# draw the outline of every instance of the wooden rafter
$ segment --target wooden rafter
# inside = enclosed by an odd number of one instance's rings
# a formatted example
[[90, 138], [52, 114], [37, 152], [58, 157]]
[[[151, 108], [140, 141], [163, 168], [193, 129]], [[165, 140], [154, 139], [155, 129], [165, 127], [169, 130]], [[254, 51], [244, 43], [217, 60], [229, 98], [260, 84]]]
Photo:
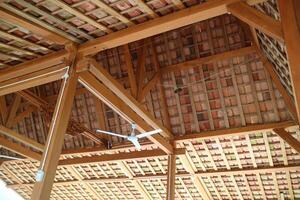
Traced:
[[65, 50], [61, 50], [61, 51], [50, 54], [30, 61], [25, 62], [16, 66], [1, 70], [0, 77], [0, 83], [11, 79], [30, 74], [31, 73], [37, 73], [38, 71], [47, 69], [47, 68], [59, 65], [63, 68], [67, 65], [61, 65], [59, 64], [63, 64], [68, 57], [69, 53]]
[[[95, 78], [91, 73], [87, 72], [81, 72], [79, 75], [79, 82], [85, 86], [88, 90], [95, 95], [102, 101], [110, 107], [121, 116], [126, 120], [131, 123], [134, 122], [137, 124], [139, 130], [142, 131], [150, 131], [154, 129], [146, 123], [142, 117], [135, 112], [129, 107], [119, 98], [106, 87]], [[166, 140], [161, 136], [156, 134], [157, 135], [150, 136], [149, 139], [156, 144], [162, 149], [166, 152], [168, 153], [172, 152], [172, 147], [168, 141]]]
[[[46, 114], [49, 118], [52, 114], [54, 110], [53, 106], [49, 103], [40, 97], [33, 93], [28, 90], [24, 90], [26, 91], [18, 91], [17, 93], [32, 104], [33, 105], [40, 110], [44, 112], [45, 116]], [[97, 144], [103, 144], [103, 142], [98, 135], [82, 125], [71, 118], [69, 122], [69, 127], [68, 125], [67, 133], [71, 135], [81, 134], [86, 137], [90, 139], [96, 143]]]
[[245, 22], [251, 26], [263, 32], [277, 40], [281, 42], [283, 42], [283, 34], [281, 25], [280, 21], [278, 21], [267, 15], [259, 11], [254, 8], [243, 2], [236, 2], [238, 3], [231, 4], [227, 7], [229, 12], [241, 20]]
[[137, 94], [137, 82], [133, 67], [133, 64], [131, 60], [131, 56], [128, 44], [127, 44], [123, 46], [124, 51], [124, 55], [126, 64], [127, 70], [130, 86], [131, 93], [135, 98]]
[[[79, 53], [85, 55], [92, 55], [100, 51], [111, 48], [126, 44], [156, 35], [165, 32], [188, 25], [211, 18], [224, 14], [228, 13], [227, 5], [240, 1], [238, 0], [216, 0], [214, 1], [209, 1], [192, 7], [188, 9], [184, 9], [180, 11], [161, 17], [152, 20], [139, 25], [133, 26], [123, 30], [96, 39], [92, 41], [87, 42], [79, 46]], [[249, 0], [250, 5], [256, 4], [258, 2]]]
[[297, 16], [296, 14], [298, 8], [294, 7], [296, 1], [292, 0], [280, 0], [278, 2], [279, 4], [279, 8], [281, 17], [281, 21], [284, 34], [284, 39], [286, 47], [288, 60], [290, 65], [290, 70], [292, 83], [294, 92], [294, 96], [298, 115], [298, 123], [300, 119], [300, 79], [299, 75], [300, 73], [299, 69], [300, 63], [300, 59], [299, 55], [300, 49], [299, 42], [300, 44], [300, 33]]
[[252, 53], [255, 53], [257, 49], [256, 48], [255, 46], [249, 46], [251, 47], [246, 47], [221, 53], [220, 53], [210, 56], [199, 58], [184, 62], [172, 65], [167, 66], [160, 69], [160, 73], [168, 73], [182, 70], [186, 70], [190, 68], [192, 68], [196, 66], [200, 66], [205, 64], [212, 63], [218, 61], [225, 60], [230, 58], [248, 55]]
[[7, 120], [6, 123], [6, 127], [10, 128], [12, 126], [14, 118], [16, 117], [17, 112], [19, 108], [19, 106], [21, 102], [21, 97], [19, 95], [15, 95], [14, 99], [10, 107]]
[[35, 24], [17, 16], [11, 12], [3, 9], [4, 8], [0, 8], [0, 14], [2, 18], [12, 23], [21, 27], [23, 27], [34, 33], [36, 33], [46, 39], [50, 41], [53, 41], [59, 44], [65, 44], [71, 42], [71, 41], [41, 26]]
[[127, 93], [123, 86], [118, 83], [103, 67], [99, 65], [96, 60], [91, 59], [90, 62], [90, 72], [95, 75], [98, 79], [116, 95], [131, 108], [134, 112], [139, 113], [140, 116], [151, 126], [155, 129], [160, 129], [164, 132], [161, 134], [168, 138], [172, 139], [173, 135], [164, 127], [150, 114], [143, 108], [141, 104], [136, 101], [132, 96]]
[[13, 142], [7, 139], [2, 136], [0, 136], [0, 142], [1, 146], [13, 152], [23, 156], [27, 158], [39, 161], [41, 158], [41, 154], [35, 152], [27, 148], [26, 148], [19, 144]]
[[24, 144], [30, 147], [42, 152], [45, 146], [39, 143], [34, 140], [31, 139], [16, 132], [6, 127], [0, 125], [0, 133], [7, 136], [8, 137], [13, 138], [14, 140]]
[[300, 154], [300, 141], [299, 141], [288, 132], [283, 128], [280, 128], [272, 130], [282, 139], [294, 149]]
[[176, 142], [183, 141], [192, 141], [198, 139], [211, 139], [226, 136], [230, 136], [245, 135], [250, 133], [254, 133], [258, 131], [265, 131], [274, 129], [279, 128], [285, 128], [287, 127], [296, 125], [297, 124], [293, 121], [285, 121], [287, 122], [282, 122], [265, 124], [249, 125], [245, 127], [235, 128], [229, 128], [221, 130], [208, 131], [204, 131], [200, 133], [188, 134], [187, 134], [183, 136], [179, 136], [174, 139]]
[[60, 65], [58, 66], [52, 67], [47, 69], [41, 70], [34, 73], [24, 75], [17, 78], [6, 81], [0, 83], [0, 95], [4, 95], [8, 94], [33, 87], [51, 82], [62, 79], [64, 75], [65, 75], [67, 71], [67, 67], [65, 65], [61, 66]]
[[280, 93], [282, 96], [285, 103], [285, 104], [289, 110], [295, 120], [297, 121], [298, 117], [297, 114], [297, 110], [294, 102], [293, 101], [293, 100], [281, 82], [276, 72], [275, 72], [273, 64], [272, 64], [260, 49], [258, 49], [257, 52], [259, 56], [260, 56], [264, 66], [268, 72], [276, 88]]

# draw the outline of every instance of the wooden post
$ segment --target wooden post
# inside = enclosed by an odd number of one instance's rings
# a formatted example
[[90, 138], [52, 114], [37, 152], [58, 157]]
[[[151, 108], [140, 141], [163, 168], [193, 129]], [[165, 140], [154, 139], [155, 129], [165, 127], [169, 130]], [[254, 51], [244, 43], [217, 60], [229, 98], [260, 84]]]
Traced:
[[55, 110], [53, 116], [50, 127], [49, 132], [48, 138], [45, 146], [45, 150], [43, 154], [40, 166], [40, 170], [44, 170], [44, 176], [41, 181], [34, 184], [33, 192], [31, 198], [33, 200], [45, 200], [50, 198], [50, 195], [55, 176], [59, 158], [60, 156], [65, 133], [67, 128], [72, 106], [76, 90], [77, 79], [77, 75], [75, 74], [75, 70], [71, 69], [71, 72], [69, 77], [63, 80]]
[[176, 155], [174, 154], [170, 154], [172, 155], [168, 155], [168, 168], [167, 185], [167, 200], [174, 200], [175, 198], [175, 182], [176, 164]]

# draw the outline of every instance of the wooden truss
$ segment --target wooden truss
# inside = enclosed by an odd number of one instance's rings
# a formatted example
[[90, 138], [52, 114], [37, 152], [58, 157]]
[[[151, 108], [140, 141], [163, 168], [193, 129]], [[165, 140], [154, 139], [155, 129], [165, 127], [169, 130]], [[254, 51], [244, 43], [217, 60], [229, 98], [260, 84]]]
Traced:
[[[0, 125], [0, 133], [35, 150], [26, 149], [21, 145], [1, 136], [1, 146], [33, 160], [31, 165], [40, 160], [40, 167], [46, 174], [40, 182], [33, 183], [23, 184], [23, 179], [11, 173], [7, 162], [3, 165], [10, 177], [15, 180], [11, 187], [28, 187], [32, 192], [31, 199], [49, 199], [53, 183], [55, 188], [61, 185], [83, 184], [93, 195], [99, 198], [98, 189], [93, 183], [112, 183], [118, 181], [130, 184], [140, 192], [144, 199], [151, 199], [152, 195], [147, 188], [157, 189], [148, 179], [157, 179], [161, 185], [166, 185], [166, 198], [171, 200], [180, 195], [179, 189], [174, 186], [179, 183], [186, 187], [184, 183], [193, 180], [202, 199], [213, 199], [212, 194], [221, 198], [214, 180], [216, 176], [224, 189], [228, 190], [222, 176], [226, 176], [227, 180], [231, 180], [237, 191], [237, 196], [242, 197], [239, 184], [235, 176], [239, 173], [251, 194], [251, 188], [246, 175], [254, 174], [261, 189], [263, 198], [267, 198], [264, 190], [262, 174], [271, 173], [276, 180], [276, 172], [282, 172], [287, 173], [287, 181], [290, 186], [290, 196], [294, 196], [291, 186], [292, 182], [290, 171], [299, 171], [299, 165], [289, 164], [284, 144], [282, 142], [284, 165], [274, 166], [269, 146], [267, 132], [275, 133], [299, 154], [299, 142], [286, 128], [298, 124], [300, 116], [299, 107], [300, 102], [299, 97], [298, 83], [299, 49], [300, 35], [297, 23], [294, 5], [292, 0], [285, 1], [279, 0], [279, 5], [281, 16], [280, 22], [250, 6], [264, 1], [215, 0], [200, 4], [184, 10], [185, 5], [180, 1], [172, 1], [175, 6], [181, 10], [160, 18], [144, 1], [138, 1], [138, 6], [142, 7], [153, 19], [137, 25], [131, 20], [100, 1], [91, 1], [129, 28], [112, 33], [112, 27], [106, 26], [75, 9], [76, 5], [70, 6], [60, 0], [50, 0], [56, 5], [81, 19], [84, 23], [92, 25], [107, 35], [94, 39], [78, 30], [76, 32], [86, 38], [91, 40], [84, 43], [79, 39], [55, 28], [50, 29], [43, 27], [44, 22], [38, 20], [31, 24], [28, 20], [35, 20], [27, 14], [23, 14], [23, 18], [18, 17], [12, 11], [11, 4], [1, 3], [0, 15], [6, 20], [18, 26], [24, 26], [33, 32], [37, 32], [44, 38], [60, 45], [65, 45], [65, 48], [17, 65], [13, 67], [2, 70], [0, 76], [0, 96], [16, 92], [15, 98], [11, 107], [7, 112], [5, 99], [0, 98], [1, 120], [5, 127]], [[192, 68], [195, 64], [202, 65], [238, 56], [247, 55], [254, 52], [262, 56], [262, 60], [273, 81], [278, 88], [294, 120], [285, 122], [247, 126], [245, 119], [241, 128], [210, 131], [175, 137], [171, 131], [168, 111], [164, 110], [164, 118], [166, 123], [162, 124], [153, 117], [151, 113], [144, 108], [141, 102], [153, 87], [162, 80], [162, 74]], [[146, 60], [145, 56], [146, 46], [140, 51], [138, 63], [140, 67], [135, 74], [128, 43], [143, 39], [194, 23], [222, 15], [230, 13], [257, 30], [281, 42], [285, 42], [291, 67], [292, 80], [294, 89], [295, 104], [281, 83], [271, 64], [259, 49], [255, 45], [222, 53], [216, 53], [212, 55], [160, 68], [157, 59], [155, 63], [155, 76], [145, 85], [142, 78], [146, 74], [145, 66]], [[99, 144], [104, 144], [103, 138], [99, 138], [92, 132], [74, 121], [69, 119], [76, 90], [77, 80], [89, 91], [127, 121], [136, 123], [140, 132], [148, 131], [159, 128], [164, 131], [159, 135], [150, 136], [148, 139], [161, 149], [144, 150], [140, 152], [118, 152], [112, 159], [111, 154], [90, 156], [91, 152], [84, 152], [86, 156], [69, 158], [67, 154], [61, 152], [65, 132], [71, 127], [75, 126], [77, 131]], [[49, 135], [45, 146], [28, 138], [21, 136], [10, 129], [18, 120], [16, 113], [22, 97], [33, 105], [18, 118], [24, 117], [35, 109], [39, 109], [53, 116], [49, 126]], [[92, 57], [98, 52], [122, 45], [125, 50], [125, 56], [129, 80], [131, 86], [130, 93], [100, 64]], [[238, 169], [232, 169], [230, 162], [226, 157], [220, 138], [224, 137], [241, 136], [246, 141], [252, 166], [248, 168], [242, 168], [242, 161], [238, 158]], [[91, 163], [104, 164], [115, 163], [124, 176], [113, 178], [109, 175], [103, 178], [97, 174], [95, 179], [82, 177], [77, 169], [86, 166], [91, 167]], [[55, 108], [26, 89], [58, 80], [63, 81]], [[259, 167], [249, 135], [254, 132], [261, 132], [267, 150], [269, 167]], [[156, 175], [147, 175], [139, 165], [139, 172], [143, 175], [136, 175], [131, 169], [132, 162], [143, 158], [149, 163], [151, 159], [160, 159], [166, 162], [166, 167], [162, 166], [159, 172], [154, 171]], [[225, 169], [218, 168], [206, 142], [209, 138], [214, 140], [222, 158]], [[211, 169], [206, 168], [199, 157], [196, 147], [201, 145], [208, 154], [208, 160], [211, 164]], [[54, 181], [57, 167], [59, 173], [65, 167], [74, 180]], [[42, 14], [42, 11], [20, 0], [22, 5]], [[65, 24], [68, 29], [72, 29], [64, 20], [56, 23]], [[176, 169], [185, 169], [184, 173], [176, 172]], [[160, 199], [165, 196], [156, 191]], [[231, 137], [232, 149], [236, 148]], [[136, 196], [127, 188], [132, 197]], [[185, 188], [190, 197], [194, 196]], [[192, 159], [197, 159], [197, 167]], [[27, 54], [24, 48], [22, 53]], [[193, 154], [193, 158], [188, 154]]]

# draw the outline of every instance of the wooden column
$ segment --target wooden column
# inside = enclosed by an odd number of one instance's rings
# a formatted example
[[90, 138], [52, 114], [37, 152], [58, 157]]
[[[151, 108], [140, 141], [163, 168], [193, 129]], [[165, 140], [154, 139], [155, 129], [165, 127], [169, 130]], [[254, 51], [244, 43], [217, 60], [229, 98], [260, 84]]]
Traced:
[[298, 123], [300, 119], [300, 58], [299, 54], [300, 50], [300, 31], [298, 25], [297, 16], [296, 11], [297, 13], [297, 7], [295, 7], [297, 0], [278, 0], [280, 13], [283, 31], [286, 48], [288, 56], [288, 60], [290, 65], [291, 81], [293, 86], [294, 96], [296, 104], [297, 111], [298, 117]]
[[55, 176], [59, 158], [61, 151], [65, 133], [67, 128], [73, 102], [76, 90], [77, 76], [71, 68], [72, 71], [67, 79], [64, 79], [62, 83], [56, 106], [51, 123], [49, 130], [49, 134], [47, 140], [40, 167], [45, 173], [41, 182], [35, 182], [31, 198], [33, 200], [45, 200], [50, 198], [50, 195]]
[[174, 200], [175, 198], [175, 182], [176, 164], [176, 155], [174, 154], [170, 154], [172, 155], [168, 155], [168, 168], [167, 185], [167, 200]]

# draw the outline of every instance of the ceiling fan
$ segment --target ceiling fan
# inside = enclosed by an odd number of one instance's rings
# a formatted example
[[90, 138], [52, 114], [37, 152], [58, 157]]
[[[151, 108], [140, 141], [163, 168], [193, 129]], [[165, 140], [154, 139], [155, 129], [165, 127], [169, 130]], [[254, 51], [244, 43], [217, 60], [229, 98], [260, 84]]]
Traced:
[[124, 135], [107, 131], [101, 130], [97, 130], [97, 132], [106, 134], [119, 137], [126, 139], [131, 142], [132, 142], [135, 147], [137, 150], [141, 150], [141, 146], [138, 140], [152, 135], [155, 134], [162, 132], [162, 130], [160, 129], [158, 129], [151, 131], [139, 134], [140, 135], [135, 135], [135, 131], [137, 127], [135, 123], [132, 123], [131, 126], [132, 130], [130, 135]]

